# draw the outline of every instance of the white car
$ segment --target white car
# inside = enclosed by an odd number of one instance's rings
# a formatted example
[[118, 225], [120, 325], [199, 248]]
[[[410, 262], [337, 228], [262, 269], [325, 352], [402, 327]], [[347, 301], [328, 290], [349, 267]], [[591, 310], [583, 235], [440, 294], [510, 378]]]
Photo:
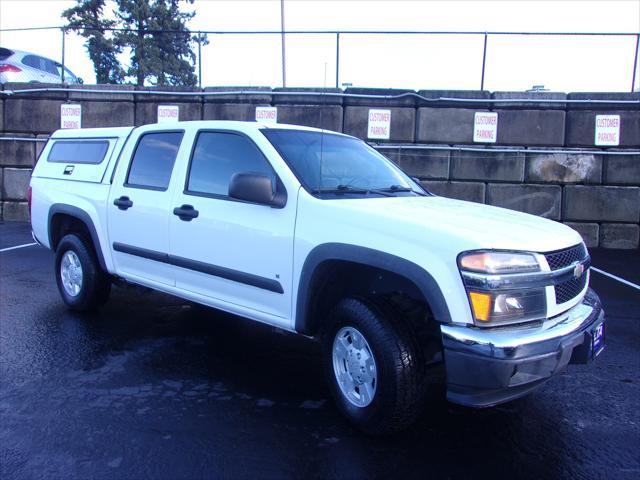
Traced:
[[82, 84], [83, 80], [71, 72], [68, 68], [64, 67], [58, 62], [42, 56], [27, 52], [0, 47], [0, 84], [12, 82], [33, 83], [37, 82], [44, 83], [62, 83], [62, 73], [64, 69], [64, 82], [71, 84]]
[[288, 125], [214, 121], [204, 121], [117, 128], [56, 131], [48, 142], [32, 174], [30, 199], [33, 234], [37, 241], [55, 252], [55, 274], [61, 297], [70, 308], [85, 312], [107, 301], [113, 279], [142, 285], [300, 334], [317, 338], [323, 345], [328, 383], [343, 414], [367, 433], [382, 434], [410, 425], [422, 409], [426, 389], [442, 371], [450, 401], [473, 407], [491, 406], [522, 396], [564, 369], [568, 363], [587, 363], [604, 349], [604, 316], [598, 297], [588, 288], [590, 257], [578, 233], [559, 223], [514, 211], [433, 196], [363, 141], [338, 133]]

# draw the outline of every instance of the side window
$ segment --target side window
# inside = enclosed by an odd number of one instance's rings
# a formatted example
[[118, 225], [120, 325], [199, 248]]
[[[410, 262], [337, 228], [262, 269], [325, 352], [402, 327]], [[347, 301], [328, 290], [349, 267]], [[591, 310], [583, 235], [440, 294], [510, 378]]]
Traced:
[[26, 55], [22, 60], [23, 64], [33, 68], [40, 69], [41, 69], [40, 61], [39, 57], [38, 57], [34, 55]]
[[160, 190], [167, 190], [173, 168], [183, 135], [183, 132], [146, 133], [140, 138], [133, 157], [125, 185], [135, 187], [148, 188]]
[[231, 178], [235, 173], [248, 172], [257, 173], [269, 176], [275, 185], [275, 174], [269, 163], [253, 142], [244, 136], [232, 133], [210, 132], [203, 132], [198, 135], [195, 148], [192, 156], [187, 185], [187, 191], [193, 193], [201, 193], [222, 196], [227, 196]]
[[45, 71], [50, 74], [55, 75], [60, 75], [60, 72], [55, 62], [49, 59], [43, 58], [42, 57], [42, 61]]
[[[65, 79], [67, 82], [76, 83], [78, 82], [78, 79], [69, 69], [65, 67], [64, 69], [65, 75]], [[60, 76], [61, 74], [61, 69], [60, 71]]]

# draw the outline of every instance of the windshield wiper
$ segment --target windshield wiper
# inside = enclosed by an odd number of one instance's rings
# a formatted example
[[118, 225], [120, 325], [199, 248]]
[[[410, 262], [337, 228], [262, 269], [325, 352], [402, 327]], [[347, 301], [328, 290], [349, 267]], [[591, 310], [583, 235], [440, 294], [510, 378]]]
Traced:
[[312, 190], [312, 193], [335, 193], [346, 194], [344, 193], [353, 194], [368, 194], [372, 193], [384, 196], [390, 197], [394, 196], [391, 190], [368, 189], [362, 188], [353, 187], [348, 185], [337, 185], [339, 186], [328, 188], [320, 188]]
[[426, 196], [428, 195], [424, 193], [413, 189], [413, 188], [409, 187], [405, 187], [400, 185], [390, 185], [392, 186], [385, 188], [381, 189], [377, 189], [380, 191], [387, 192], [411, 192], [421, 196]]

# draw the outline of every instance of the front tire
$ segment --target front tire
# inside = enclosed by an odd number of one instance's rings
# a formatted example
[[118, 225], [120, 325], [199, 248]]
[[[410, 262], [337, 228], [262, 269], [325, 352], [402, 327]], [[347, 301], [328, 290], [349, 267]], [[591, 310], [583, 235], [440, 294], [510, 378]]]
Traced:
[[101, 268], [93, 251], [82, 238], [75, 234], [68, 234], [62, 238], [57, 247], [55, 257], [55, 272], [58, 289], [63, 300], [70, 309], [81, 312], [91, 310], [106, 302], [110, 293], [111, 283], [109, 277]]
[[381, 298], [362, 299], [358, 298], [348, 298], [339, 302], [330, 315], [329, 324], [323, 337], [323, 348], [325, 364], [325, 374], [338, 408], [352, 423], [365, 432], [374, 435], [393, 433], [410, 425], [421, 413], [426, 383], [425, 363], [422, 352], [416, 337], [393, 305]]

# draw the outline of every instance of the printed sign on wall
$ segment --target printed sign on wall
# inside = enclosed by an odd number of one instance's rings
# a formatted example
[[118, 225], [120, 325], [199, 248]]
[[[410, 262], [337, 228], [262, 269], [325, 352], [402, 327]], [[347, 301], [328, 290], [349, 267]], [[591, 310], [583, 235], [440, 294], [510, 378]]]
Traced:
[[255, 112], [255, 119], [257, 122], [270, 123], [277, 123], [277, 107], [271, 107], [257, 106]]
[[158, 105], [157, 116], [157, 123], [172, 122], [179, 121], [179, 106], [173, 105]]
[[82, 112], [81, 105], [77, 104], [61, 104], [61, 129], [81, 129], [81, 110]]
[[370, 109], [368, 115], [368, 132], [367, 137], [371, 139], [390, 139], [390, 130], [391, 112], [390, 110]]
[[596, 115], [595, 120], [595, 146], [618, 146], [620, 138], [620, 115]]
[[497, 139], [498, 117], [497, 112], [476, 112], [474, 119], [474, 129], [473, 140], [474, 142], [495, 143]]

